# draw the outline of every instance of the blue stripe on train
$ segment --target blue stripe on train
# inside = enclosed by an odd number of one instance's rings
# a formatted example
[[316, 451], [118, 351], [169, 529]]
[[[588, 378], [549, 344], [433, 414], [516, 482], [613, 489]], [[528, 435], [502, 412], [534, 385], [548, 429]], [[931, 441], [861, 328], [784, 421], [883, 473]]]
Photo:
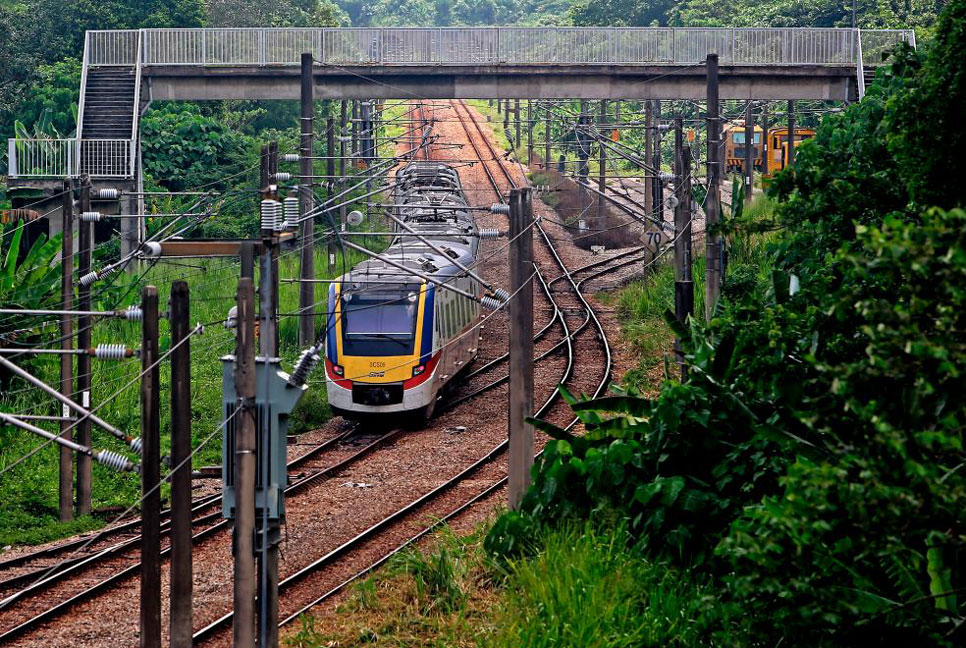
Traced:
[[427, 363], [430, 359], [432, 354], [433, 340], [433, 325], [435, 313], [434, 307], [435, 293], [435, 286], [427, 283], [424, 309], [423, 328], [422, 332], [419, 364]]
[[334, 364], [338, 364], [336, 331], [335, 308], [336, 282], [329, 285], [327, 320], [325, 324], [326, 328], [327, 341], [326, 346], [326, 356], [328, 360]]

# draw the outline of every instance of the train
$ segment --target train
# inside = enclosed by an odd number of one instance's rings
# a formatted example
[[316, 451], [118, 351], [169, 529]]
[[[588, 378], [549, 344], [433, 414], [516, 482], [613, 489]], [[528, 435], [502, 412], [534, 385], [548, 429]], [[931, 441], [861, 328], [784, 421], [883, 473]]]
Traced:
[[[769, 129], [767, 146], [768, 154], [768, 173], [769, 177], [787, 166], [789, 157], [789, 140], [787, 127]], [[801, 143], [815, 136], [815, 130], [795, 127], [794, 132], [794, 140], [791, 145], [797, 149]]]
[[[767, 156], [767, 175], [768, 177], [788, 166], [788, 127], [776, 127], [768, 130], [767, 139], [763, 142], [764, 130], [756, 124], [753, 128], [753, 166], [756, 171], [763, 171], [763, 149]], [[744, 120], [737, 120], [725, 125], [723, 129], [725, 168], [726, 173], [737, 173], [743, 170], [744, 164], [746, 132]], [[815, 136], [815, 130], [796, 127], [793, 146], [796, 148], [804, 141]]]
[[[392, 214], [409, 228], [397, 226], [389, 245], [379, 256], [365, 259], [334, 280], [328, 291], [328, 320], [324, 351], [327, 398], [333, 413], [353, 420], [387, 413], [422, 421], [431, 416], [442, 392], [475, 358], [479, 349], [483, 285], [460, 268], [475, 265], [481, 239], [473, 213], [468, 207], [457, 169], [439, 162], [412, 161], [395, 174]], [[457, 289], [461, 294], [440, 286], [439, 282]]]
[[[731, 173], [742, 171], [744, 165], [746, 132], [744, 120], [739, 120], [725, 124], [723, 128], [725, 171]], [[753, 130], [753, 165], [756, 170], [762, 169], [762, 140], [764, 132], [760, 126], [754, 125]]]

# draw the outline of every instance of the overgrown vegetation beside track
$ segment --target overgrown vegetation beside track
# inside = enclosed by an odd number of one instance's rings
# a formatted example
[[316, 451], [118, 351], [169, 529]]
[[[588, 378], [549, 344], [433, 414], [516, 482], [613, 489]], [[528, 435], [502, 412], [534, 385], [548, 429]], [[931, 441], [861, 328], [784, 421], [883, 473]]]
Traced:
[[689, 568], [693, 578], [713, 588], [721, 623], [704, 625], [703, 642], [718, 645], [958, 645], [963, 641], [966, 529], [963, 437], [966, 430], [966, 397], [959, 386], [966, 361], [966, 192], [948, 173], [922, 174], [915, 169], [926, 146], [932, 168], [958, 168], [963, 127], [953, 115], [966, 93], [957, 53], [966, 47], [966, 1], [951, 2], [939, 26], [936, 45], [925, 54], [898, 52], [891, 71], [882, 73], [864, 101], [824, 121], [815, 139], [802, 146], [795, 171], [780, 175], [772, 191], [779, 203], [773, 219], [764, 214], [727, 224], [729, 240], [767, 258], [764, 263], [729, 268], [728, 293], [708, 325], [699, 316], [687, 330], [671, 325], [684, 339], [691, 372], [687, 383], [667, 379], [654, 399], [641, 398], [631, 386], [624, 395], [573, 404], [588, 430], [582, 439], [543, 424], [553, 439], [539, 461], [521, 513], [502, 516], [488, 536], [487, 547], [499, 555], [533, 556], [532, 536], [543, 528], [588, 518], [628, 525], [631, 544], [650, 558]]
[[542, 530], [534, 540], [535, 558], [498, 563], [483, 549], [484, 528], [462, 537], [445, 528], [425, 550], [413, 548], [397, 556], [384, 570], [352, 586], [346, 598], [332, 613], [305, 618], [286, 643], [297, 648], [340, 648], [365, 645], [504, 648], [578, 646], [613, 648], [632, 646], [700, 646], [700, 624], [712, 619], [701, 614], [714, 608], [709, 588], [695, 584], [683, 570], [641, 559], [640, 553], [629, 547], [625, 536], [589, 523]]

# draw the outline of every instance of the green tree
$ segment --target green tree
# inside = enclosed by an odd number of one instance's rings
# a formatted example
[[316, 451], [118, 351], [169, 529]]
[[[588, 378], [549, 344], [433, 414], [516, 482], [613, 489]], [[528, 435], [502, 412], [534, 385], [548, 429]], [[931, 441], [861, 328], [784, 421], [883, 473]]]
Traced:
[[343, 10], [331, 0], [285, 0], [281, 2], [270, 0], [211, 0], [207, 5], [208, 24], [213, 27], [331, 27], [347, 24], [348, 18]]
[[668, 25], [668, 17], [675, 4], [674, 0], [577, 0], [571, 7], [571, 17], [575, 25], [602, 25], [633, 26]]

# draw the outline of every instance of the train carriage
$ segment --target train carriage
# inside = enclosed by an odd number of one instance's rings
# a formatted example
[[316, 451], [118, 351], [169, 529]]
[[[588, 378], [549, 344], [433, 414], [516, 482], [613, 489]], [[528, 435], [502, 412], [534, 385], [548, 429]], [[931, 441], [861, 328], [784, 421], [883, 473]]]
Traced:
[[[328, 399], [334, 413], [353, 419], [368, 415], [408, 413], [422, 418], [431, 415], [442, 389], [475, 358], [479, 343], [480, 303], [483, 287], [459, 268], [474, 265], [479, 245], [477, 226], [466, 204], [457, 172], [447, 165], [433, 162], [413, 162], [397, 174], [394, 195], [394, 215], [437, 249], [407, 232], [400, 232], [381, 256], [361, 262], [331, 284], [328, 297], [329, 324], [325, 343], [325, 369]], [[462, 291], [458, 294], [446, 286]]]

